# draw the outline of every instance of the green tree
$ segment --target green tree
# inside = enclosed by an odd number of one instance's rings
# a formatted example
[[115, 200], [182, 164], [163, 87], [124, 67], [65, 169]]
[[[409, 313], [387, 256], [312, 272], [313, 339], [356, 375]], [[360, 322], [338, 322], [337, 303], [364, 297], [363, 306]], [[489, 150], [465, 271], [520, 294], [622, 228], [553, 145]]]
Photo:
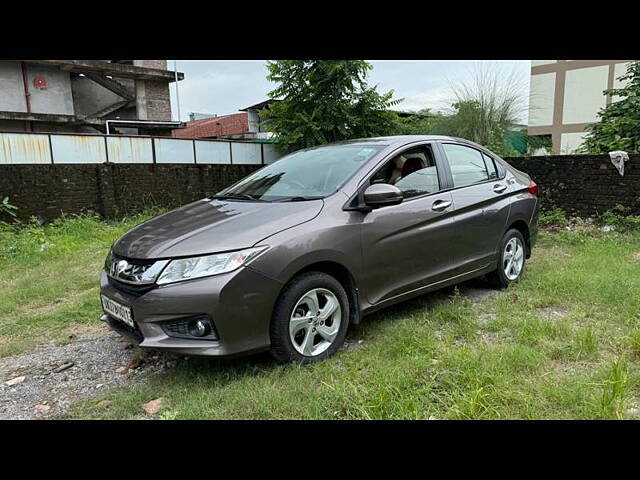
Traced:
[[632, 153], [640, 153], [640, 62], [634, 61], [627, 66], [626, 73], [619, 77], [618, 80], [627, 82], [623, 88], [605, 90], [603, 94], [619, 96], [619, 100], [611, 103], [598, 112], [598, 122], [590, 126], [580, 151], [592, 153], [606, 153], [617, 150], [622, 150]]
[[366, 84], [367, 73], [372, 67], [369, 63], [359, 60], [283, 60], [267, 62], [268, 80], [277, 84], [276, 88], [269, 93], [269, 97], [280, 100], [261, 112], [267, 129], [273, 132], [281, 149], [289, 151], [342, 140], [389, 134], [397, 127], [398, 116], [387, 109], [400, 102], [392, 99], [393, 91], [382, 94]]
[[425, 135], [434, 134], [435, 129], [444, 116], [441, 112], [433, 112], [428, 108], [424, 108], [413, 113], [413, 115], [404, 117], [398, 117], [396, 127], [390, 134], [399, 135]]

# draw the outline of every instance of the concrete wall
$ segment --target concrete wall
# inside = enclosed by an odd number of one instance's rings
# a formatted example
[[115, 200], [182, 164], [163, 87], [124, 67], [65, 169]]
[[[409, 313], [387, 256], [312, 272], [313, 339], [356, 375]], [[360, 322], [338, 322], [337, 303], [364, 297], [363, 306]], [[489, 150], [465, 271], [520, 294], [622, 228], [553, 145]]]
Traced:
[[[27, 65], [26, 69], [27, 75], [27, 84], [30, 95], [31, 112], [36, 113], [59, 114], [74, 115], [74, 109], [69, 72], [62, 71], [56, 68], [37, 65]], [[20, 62], [10, 61], [0, 61], [0, 111], [27, 112], [22, 68]], [[34, 80], [38, 77], [43, 77], [47, 83], [46, 88], [40, 89], [34, 86]]]
[[26, 112], [27, 111], [21, 66], [19, 62], [7, 61], [0, 61], [0, 111]]
[[[35, 113], [57, 114], [74, 115], [74, 110], [73, 97], [71, 89], [70, 73], [52, 67], [37, 65], [27, 65], [27, 78], [30, 95], [31, 111]], [[34, 79], [38, 77], [42, 77], [46, 79], [47, 85], [45, 89], [39, 89], [34, 86]]]

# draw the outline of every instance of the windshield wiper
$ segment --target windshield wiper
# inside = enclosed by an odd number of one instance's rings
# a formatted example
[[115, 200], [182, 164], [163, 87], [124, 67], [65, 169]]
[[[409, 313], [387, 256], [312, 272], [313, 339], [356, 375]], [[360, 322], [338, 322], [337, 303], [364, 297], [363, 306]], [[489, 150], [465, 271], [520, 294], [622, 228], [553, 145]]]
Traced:
[[221, 195], [214, 195], [208, 198], [221, 200], [230, 199], [238, 200], [253, 201], [263, 202], [265, 201], [255, 196], [248, 194], [225, 194]]
[[291, 196], [287, 197], [283, 197], [279, 199], [278, 199], [274, 201], [281, 202], [292, 202], [301, 201], [314, 200], [322, 198], [323, 197], [315, 196]]

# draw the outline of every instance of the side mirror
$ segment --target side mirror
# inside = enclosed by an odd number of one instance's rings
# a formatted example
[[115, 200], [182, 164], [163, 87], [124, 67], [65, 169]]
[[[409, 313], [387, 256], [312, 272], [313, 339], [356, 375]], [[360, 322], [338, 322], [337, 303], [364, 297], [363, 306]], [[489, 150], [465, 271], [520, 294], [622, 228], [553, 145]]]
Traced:
[[402, 204], [403, 198], [402, 191], [395, 186], [388, 184], [373, 184], [364, 191], [364, 202], [368, 207], [375, 208], [392, 205]]

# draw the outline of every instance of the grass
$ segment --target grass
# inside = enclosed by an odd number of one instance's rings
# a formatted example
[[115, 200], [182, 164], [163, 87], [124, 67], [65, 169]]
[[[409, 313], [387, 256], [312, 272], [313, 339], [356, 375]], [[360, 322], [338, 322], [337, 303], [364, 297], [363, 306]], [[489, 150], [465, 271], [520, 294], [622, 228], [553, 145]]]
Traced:
[[[317, 419], [540, 419], [545, 418], [608, 419], [633, 418], [640, 404], [640, 280], [640, 232], [603, 233], [593, 226], [542, 235], [520, 283], [492, 298], [478, 300], [465, 295], [469, 285], [433, 293], [374, 314], [349, 333], [347, 346], [326, 362], [307, 366], [275, 364], [267, 354], [232, 360], [194, 358], [136, 388], [116, 390], [74, 406], [67, 416], [74, 418], [146, 418], [140, 405], [162, 396], [165, 405], [156, 418], [171, 419], [270, 419], [274, 418]], [[76, 328], [96, 328], [99, 309], [97, 274], [111, 241], [144, 216], [110, 224], [89, 217], [64, 221], [39, 233], [11, 233], [13, 240], [0, 239], [0, 252], [7, 251], [7, 245], [19, 245], [0, 261], [0, 355], [9, 355], [50, 339], [62, 341]], [[40, 251], [47, 242], [56, 244]]]
[[105, 222], [91, 215], [60, 219], [44, 227], [31, 222], [14, 226], [0, 223], [0, 319], [0, 358], [25, 351], [41, 343], [53, 341], [58, 343], [68, 341], [70, 335], [83, 331], [100, 329], [96, 322], [100, 315], [99, 292], [99, 274], [110, 245], [127, 230], [150, 216], [149, 212], [116, 222]]

